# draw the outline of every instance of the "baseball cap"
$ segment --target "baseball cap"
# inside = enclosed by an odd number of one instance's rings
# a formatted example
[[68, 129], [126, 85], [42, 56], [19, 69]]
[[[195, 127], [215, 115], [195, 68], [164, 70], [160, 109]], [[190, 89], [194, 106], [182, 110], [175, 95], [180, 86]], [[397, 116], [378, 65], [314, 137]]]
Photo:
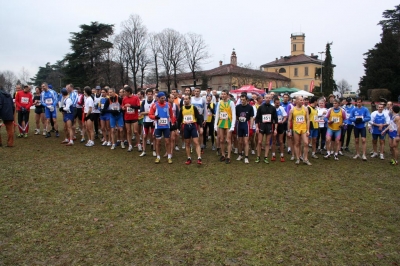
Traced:
[[166, 95], [165, 94], [164, 92], [159, 92], [157, 95], [158, 98], [160, 98]]

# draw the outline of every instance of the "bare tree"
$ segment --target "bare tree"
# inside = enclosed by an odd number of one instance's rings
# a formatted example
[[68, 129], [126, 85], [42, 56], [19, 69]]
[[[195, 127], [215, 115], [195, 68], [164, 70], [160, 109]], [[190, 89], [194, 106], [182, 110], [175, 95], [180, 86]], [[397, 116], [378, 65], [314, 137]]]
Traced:
[[3, 85], [4, 90], [10, 93], [13, 93], [16, 85], [18, 81], [17, 76], [11, 71], [7, 70], [3, 72], [0, 72], [1, 79], [3, 83], [2, 85]]
[[140, 69], [139, 62], [141, 55], [146, 52], [146, 48], [147, 28], [143, 23], [141, 18], [137, 15], [130, 15], [129, 19], [121, 23], [122, 28], [121, 37], [127, 58], [127, 61], [129, 65], [132, 75], [135, 92], [137, 92], [137, 75]]
[[187, 63], [192, 74], [193, 79], [196, 80], [196, 71], [200, 68], [200, 64], [204, 61], [211, 57], [210, 56], [208, 52], [208, 47], [203, 39], [201, 35], [193, 33], [187, 33], [184, 40], [185, 42], [184, 48], [185, 52], [185, 59]]
[[341, 96], [347, 92], [350, 91], [351, 86], [349, 84], [345, 79], [343, 79], [339, 81], [336, 85], [336, 91], [340, 93]]
[[158, 35], [154, 33], [150, 33], [149, 36], [148, 40], [149, 42], [149, 47], [151, 54], [153, 58], [154, 66], [154, 71], [156, 83], [156, 88], [160, 87], [159, 86], [158, 82], [159, 79], [158, 74], [159, 76], [158, 69], [158, 57], [160, 50], [160, 48], [159, 35]]
[[29, 79], [30, 74], [28, 70], [24, 67], [23, 66], [19, 74], [19, 80], [23, 83], [21, 84], [27, 85], [29, 83], [30, 77]]
[[140, 79], [140, 87], [143, 88], [144, 81], [146, 73], [147, 68], [152, 62], [151, 58], [148, 53], [148, 51], [147, 51], [143, 53], [139, 56], [139, 61]]

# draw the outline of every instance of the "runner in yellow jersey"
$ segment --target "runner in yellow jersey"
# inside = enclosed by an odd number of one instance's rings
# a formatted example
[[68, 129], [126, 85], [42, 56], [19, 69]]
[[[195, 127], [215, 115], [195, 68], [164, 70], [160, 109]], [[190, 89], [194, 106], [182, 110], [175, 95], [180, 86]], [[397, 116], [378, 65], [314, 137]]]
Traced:
[[316, 156], [317, 142], [318, 135], [319, 131], [319, 125], [318, 121], [319, 121], [317, 108], [318, 98], [315, 96], [310, 99], [308, 107], [307, 106], [310, 120], [310, 125], [309, 129], [310, 133], [309, 137], [310, 137], [312, 145], [312, 152], [311, 157], [318, 160], [318, 156]]
[[[221, 99], [218, 104], [215, 117], [214, 128], [218, 133], [219, 143], [222, 155], [220, 158], [220, 161], [225, 161], [226, 165], [230, 163], [231, 147], [232, 147], [231, 138], [232, 133], [234, 130], [236, 118], [235, 105], [233, 101], [229, 100], [229, 95], [227, 90], [223, 90], [221, 93]], [[225, 159], [225, 140], [227, 143], [227, 156]]]
[[339, 101], [335, 99], [333, 102], [333, 107], [328, 110], [326, 115], [325, 120], [328, 124], [328, 127], [326, 135], [326, 144], [327, 154], [323, 157], [326, 159], [330, 159], [330, 151], [334, 149], [331, 147], [332, 143], [331, 139], [334, 139], [336, 144], [334, 156], [334, 160], [338, 160], [338, 152], [341, 146], [340, 144], [341, 134], [341, 128], [345, 119], [346, 121], [346, 112], [339, 105]]
[[288, 135], [293, 135], [294, 145], [294, 149], [295, 155], [297, 159], [295, 163], [297, 166], [300, 162], [301, 148], [301, 142], [303, 142], [303, 162], [308, 165], [312, 165], [308, 159], [308, 147], [309, 125], [309, 113], [303, 105], [304, 100], [302, 96], [296, 96], [296, 106], [291, 109], [289, 116], [289, 122], [293, 127], [291, 131], [290, 130]]

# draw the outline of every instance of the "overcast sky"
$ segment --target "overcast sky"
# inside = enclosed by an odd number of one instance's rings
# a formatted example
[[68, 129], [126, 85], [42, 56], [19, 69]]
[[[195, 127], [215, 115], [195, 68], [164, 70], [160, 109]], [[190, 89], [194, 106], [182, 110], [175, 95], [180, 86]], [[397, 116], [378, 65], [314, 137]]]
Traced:
[[248, 0], [242, 1], [206, 0], [199, 1], [185, 0], [121, 0], [117, 1], [85, 0], [52, 1], [48, 0], [14, 0], [10, 1], [2, 0], [0, 22], [0, 71], [11, 70], [18, 76], [24, 66], [32, 76], [36, 75], [39, 66], [44, 66], [48, 62], [53, 63], [69, 52], [70, 45], [68, 41], [71, 32], [78, 32], [80, 24], [90, 24], [91, 20], [115, 25], [115, 33], [119, 32], [121, 22], [128, 19], [130, 14], [139, 14], [150, 32], [159, 32], [166, 28], [172, 28], [182, 33], [193, 32], [202, 35], [209, 47], [211, 57], [208, 64], [203, 64], [203, 69], [210, 69], [218, 66], [219, 59], [228, 64], [233, 47], [237, 52], [238, 63], [250, 64], [258, 67], [281, 56], [290, 55], [290, 35], [294, 32], [304, 32], [306, 36], [305, 53], [309, 54], [324, 51], [327, 42], [333, 42], [331, 50], [335, 67], [334, 78], [338, 81], [345, 78], [356, 91], [360, 77], [364, 74], [363, 61], [363, 54], [373, 47], [380, 39], [381, 28], [377, 24], [382, 18], [382, 12], [387, 9], [393, 9], [399, 2], [392, 0], [369, 0], [365, 1], [347, 0], [328, 1], [324, 0], [292, 0], [280, 1]]

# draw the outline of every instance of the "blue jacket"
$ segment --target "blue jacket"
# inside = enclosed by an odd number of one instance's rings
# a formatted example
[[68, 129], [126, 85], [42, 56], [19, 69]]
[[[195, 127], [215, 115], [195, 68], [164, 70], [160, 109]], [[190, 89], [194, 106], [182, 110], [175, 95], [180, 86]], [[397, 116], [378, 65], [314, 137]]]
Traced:
[[355, 107], [352, 111], [350, 115], [350, 122], [355, 122], [357, 117], [363, 118], [361, 123], [355, 123], [355, 127], [360, 129], [365, 127], [365, 123], [370, 121], [371, 119], [370, 113], [368, 109], [366, 107], [362, 106], [361, 108]]
[[0, 89], [0, 118], [5, 121], [14, 121], [14, 114], [15, 108], [11, 94], [7, 92], [2, 89]]

